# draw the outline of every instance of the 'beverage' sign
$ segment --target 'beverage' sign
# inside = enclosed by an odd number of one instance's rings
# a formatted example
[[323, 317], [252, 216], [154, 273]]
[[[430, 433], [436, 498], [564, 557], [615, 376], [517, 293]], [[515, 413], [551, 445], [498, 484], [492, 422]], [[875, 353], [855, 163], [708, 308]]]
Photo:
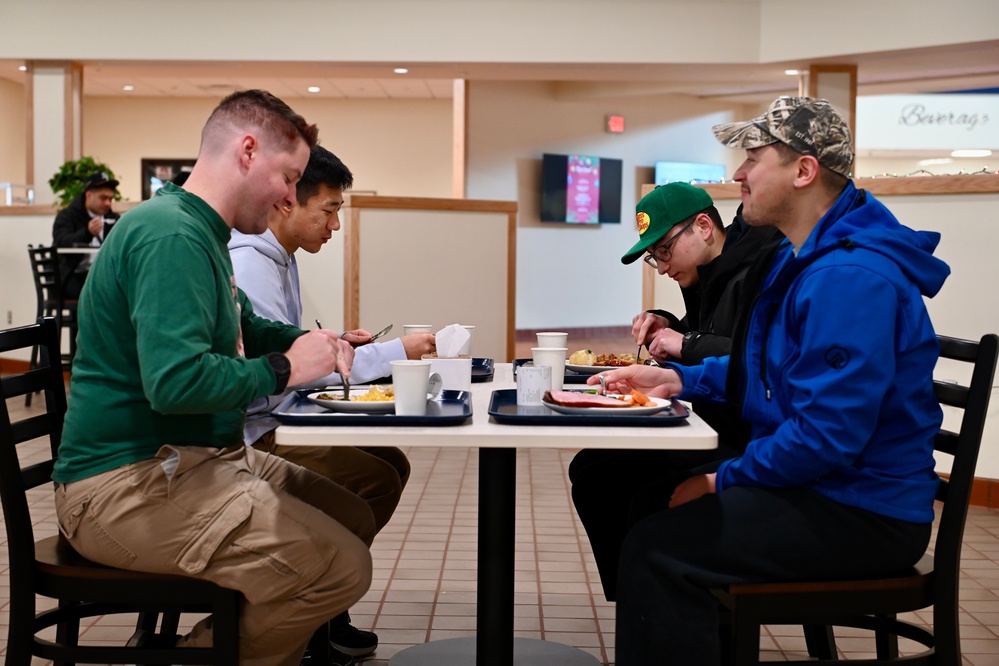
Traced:
[[857, 97], [856, 140], [858, 150], [948, 150], [977, 148], [999, 150], [999, 95], [987, 94], [932, 94], [928, 95], [893, 95]]

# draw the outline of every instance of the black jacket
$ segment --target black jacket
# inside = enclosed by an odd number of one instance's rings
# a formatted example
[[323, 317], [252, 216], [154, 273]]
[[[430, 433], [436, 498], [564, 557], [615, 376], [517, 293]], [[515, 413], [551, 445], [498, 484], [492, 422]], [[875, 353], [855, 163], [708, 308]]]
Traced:
[[[84, 194], [81, 193], [65, 208], [57, 214], [53, 224], [53, 247], [77, 247], [90, 245], [94, 237], [88, 230], [88, 223], [93, 216], [86, 208], [84, 202]], [[61, 255], [60, 268], [61, 276], [64, 282], [71, 276], [84, 256], [80, 254]], [[116, 221], [119, 217], [118, 213], [110, 212], [104, 218]], [[113, 223], [105, 223], [104, 238], [108, 234]]]
[[[729, 355], [732, 351], [733, 339], [743, 319], [748, 316], [778, 247], [784, 237], [774, 226], [751, 227], [738, 215], [726, 230], [726, 239], [720, 256], [698, 268], [699, 284], [682, 290], [686, 312], [682, 320], [665, 311], [654, 311], [670, 320], [672, 328], [681, 332], [699, 334], [686, 339], [681, 350], [681, 364], [694, 366], [708, 357]], [[720, 446], [741, 453], [749, 439], [749, 429], [740, 419], [737, 409], [727, 404], [696, 403], [693, 410], [718, 432]]]

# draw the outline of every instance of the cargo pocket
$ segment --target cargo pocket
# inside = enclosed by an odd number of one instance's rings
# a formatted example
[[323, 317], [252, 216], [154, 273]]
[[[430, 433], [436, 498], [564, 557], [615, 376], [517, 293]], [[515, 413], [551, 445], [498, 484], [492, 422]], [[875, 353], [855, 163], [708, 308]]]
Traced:
[[91, 497], [88, 492], [77, 495], [68, 495], [64, 485], [60, 485], [56, 491], [56, 512], [59, 531], [70, 541], [74, 538], [85, 513], [91, 502]]
[[199, 574], [205, 569], [220, 546], [228, 540], [233, 533], [247, 522], [253, 510], [251, 499], [243, 494], [237, 494], [229, 501], [220, 507], [209, 517], [208, 521], [193, 537], [180, 554], [178, 564], [183, 571], [193, 575]]

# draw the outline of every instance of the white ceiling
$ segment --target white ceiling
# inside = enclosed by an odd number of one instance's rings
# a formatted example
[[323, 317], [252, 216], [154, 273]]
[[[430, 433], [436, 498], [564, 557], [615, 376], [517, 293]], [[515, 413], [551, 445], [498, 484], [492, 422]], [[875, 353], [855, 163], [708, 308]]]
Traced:
[[[999, 89], [999, 40], [902, 51], [855, 54], [832, 59], [810, 61], [720, 65], [676, 64], [585, 65], [529, 63], [408, 63], [409, 74], [397, 75], [384, 63], [336, 63], [83, 61], [85, 96], [125, 96], [220, 97], [236, 89], [264, 88], [283, 98], [315, 96], [325, 98], [412, 98], [435, 99], [451, 98], [453, 79], [546, 81], [554, 84], [556, 93], [567, 97], [624, 97], [655, 94], [679, 94], [745, 103], [767, 102], [777, 94], [797, 90], [797, 79], [783, 74], [786, 69], [807, 69], [809, 64], [854, 64], [858, 65], [858, 94], [919, 93], [977, 89]], [[25, 63], [14, 60], [0, 60], [0, 78], [24, 83], [25, 75], [17, 69]], [[320, 93], [308, 93], [308, 86], [319, 86]], [[123, 89], [127, 84], [135, 87], [130, 92]]]

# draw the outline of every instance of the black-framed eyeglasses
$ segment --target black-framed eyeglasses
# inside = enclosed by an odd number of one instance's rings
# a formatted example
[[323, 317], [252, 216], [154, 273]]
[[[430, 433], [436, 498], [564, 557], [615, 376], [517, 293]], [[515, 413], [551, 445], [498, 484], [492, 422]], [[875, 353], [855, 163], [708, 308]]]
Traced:
[[658, 269], [658, 262], [668, 263], [672, 256], [672, 248], [677, 241], [687, 230], [691, 228], [696, 221], [696, 217], [687, 222], [678, 232], [663, 244], [647, 252], [643, 259], [645, 263], [655, 269]]

